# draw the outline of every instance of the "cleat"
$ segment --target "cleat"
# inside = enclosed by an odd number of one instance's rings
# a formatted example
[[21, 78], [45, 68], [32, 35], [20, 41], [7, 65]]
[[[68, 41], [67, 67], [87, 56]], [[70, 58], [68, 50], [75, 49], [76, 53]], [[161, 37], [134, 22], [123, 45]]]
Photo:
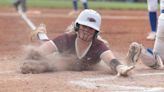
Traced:
[[132, 66], [130, 65], [134, 66], [135, 66], [135, 65], [139, 58], [141, 53], [141, 51], [143, 47], [142, 45], [137, 43], [138, 42], [135, 42], [131, 43], [131, 44], [129, 48], [129, 50], [127, 56], [127, 65]]
[[130, 66], [122, 65], [118, 65], [116, 68], [117, 72], [117, 76], [128, 76], [128, 72], [132, 70], [134, 67], [135, 66]]
[[163, 62], [160, 56], [158, 55], [160, 54], [154, 53], [154, 57], [156, 61], [155, 65], [152, 65], [155, 67], [151, 67], [155, 69], [162, 68], [164, 67]]
[[156, 36], [156, 32], [150, 32], [146, 39], [151, 40], [155, 40]]

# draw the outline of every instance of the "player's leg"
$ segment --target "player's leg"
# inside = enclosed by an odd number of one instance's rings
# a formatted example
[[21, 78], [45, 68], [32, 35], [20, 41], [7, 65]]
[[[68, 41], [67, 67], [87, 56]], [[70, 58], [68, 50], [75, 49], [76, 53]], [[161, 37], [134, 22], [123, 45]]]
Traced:
[[18, 5], [20, 4], [20, 0], [15, 0], [13, 4], [17, 11], [18, 11]]
[[161, 4], [160, 5], [161, 9], [161, 13], [158, 20], [158, 26], [157, 30], [156, 39], [154, 46], [154, 52], [158, 53], [164, 61], [164, 0], [161, 0]]
[[163, 63], [160, 56], [158, 55], [160, 54], [154, 53], [153, 53], [152, 49], [145, 49], [143, 45], [142, 47], [142, 45], [135, 42], [134, 42], [130, 45], [127, 57], [127, 64], [130, 66], [131, 65], [135, 66], [139, 59], [140, 58], [142, 62], [142, 63], [151, 68], [156, 69], [160, 67], [163, 67]]
[[26, 0], [21, 0], [21, 5], [23, 13], [24, 12], [26, 12], [27, 8], [26, 4]]
[[160, 0], [160, 7], [161, 13], [164, 13], [164, 0]]
[[88, 5], [87, 0], [81, 0], [81, 1], [83, 4], [84, 9], [88, 9]]
[[73, 7], [74, 11], [77, 11], [78, 9], [78, 1], [77, 0], [73, 0]]
[[68, 16], [69, 15], [70, 16], [79, 14], [78, 13], [78, 0], [74, 0], [72, 1], [73, 5], [73, 11], [69, 12]]
[[142, 63], [149, 67], [155, 69], [159, 69], [157, 68], [163, 67], [163, 62], [161, 61], [161, 57], [159, 56], [160, 55], [154, 52], [150, 49], [148, 49], [142, 48], [141, 57], [141, 59]]
[[164, 0], [161, 0], [160, 3], [161, 13], [158, 20], [158, 26], [156, 35], [156, 39], [154, 44], [153, 55], [151, 51], [151, 50], [144, 51], [143, 49], [141, 57], [143, 63], [148, 66], [152, 68], [156, 68], [163, 67], [164, 53], [164, 47], [163, 49], [164, 45], [164, 11], [163, 13], [164, 7]]
[[157, 27], [157, 14], [158, 4], [158, 0], [147, 0], [148, 8], [149, 15], [149, 19], [151, 31], [147, 37], [147, 39], [154, 40], [155, 38], [156, 31]]

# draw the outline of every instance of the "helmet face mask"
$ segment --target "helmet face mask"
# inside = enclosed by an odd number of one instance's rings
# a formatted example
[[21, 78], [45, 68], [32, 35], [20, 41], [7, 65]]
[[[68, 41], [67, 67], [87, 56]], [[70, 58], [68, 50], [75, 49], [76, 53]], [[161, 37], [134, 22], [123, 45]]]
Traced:
[[81, 40], [88, 41], [88, 42], [94, 40], [96, 38], [97, 38], [98, 33], [99, 32], [94, 29], [90, 27], [83, 25], [78, 24], [75, 28], [75, 32], [76, 31], [78, 36]]

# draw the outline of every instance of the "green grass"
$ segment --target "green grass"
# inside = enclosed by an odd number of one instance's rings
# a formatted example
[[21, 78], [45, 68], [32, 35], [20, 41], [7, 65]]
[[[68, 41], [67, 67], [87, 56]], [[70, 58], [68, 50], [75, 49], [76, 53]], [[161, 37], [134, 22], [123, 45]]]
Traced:
[[[89, 1], [88, 4], [89, 4], [89, 8], [96, 9], [132, 9], [130, 10], [136, 9], [134, 10], [138, 9], [142, 10], [143, 9], [147, 9], [147, 4], [145, 3], [135, 3], [119, 2], [108, 2], [100, 1], [102, 2], [98, 1], [100, 2], [96, 1]], [[72, 5], [72, 0], [27, 0], [27, 3], [28, 7], [32, 7], [36, 8], [34, 7], [45, 8], [70, 8], [74, 7]], [[14, 0], [0, 0], [0, 5], [1, 7], [8, 6], [6, 7], [11, 7]], [[80, 1], [79, 3], [79, 7], [82, 8], [82, 5]]]
[[145, 3], [134, 3], [120, 2], [89, 2], [91, 3], [90, 6], [90, 7], [102, 9], [147, 9], [147, 4]]

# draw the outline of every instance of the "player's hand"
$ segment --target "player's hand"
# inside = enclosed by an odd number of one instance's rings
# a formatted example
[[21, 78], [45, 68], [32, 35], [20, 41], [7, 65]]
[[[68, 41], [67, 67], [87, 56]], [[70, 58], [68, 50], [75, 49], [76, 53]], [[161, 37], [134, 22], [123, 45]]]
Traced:
[[35, 29], [37, 30], [33, 30], [35, 31], [31, 32], [30, 36], [30, 40], [33, 41], [34, 41], [35, 38], [36, 40], [36, 36], [38, 39], [38, 34], [41, 33], [47, 33], [46, 26], [46, 25], [42, 23], [43, 24], [41, 24]]

